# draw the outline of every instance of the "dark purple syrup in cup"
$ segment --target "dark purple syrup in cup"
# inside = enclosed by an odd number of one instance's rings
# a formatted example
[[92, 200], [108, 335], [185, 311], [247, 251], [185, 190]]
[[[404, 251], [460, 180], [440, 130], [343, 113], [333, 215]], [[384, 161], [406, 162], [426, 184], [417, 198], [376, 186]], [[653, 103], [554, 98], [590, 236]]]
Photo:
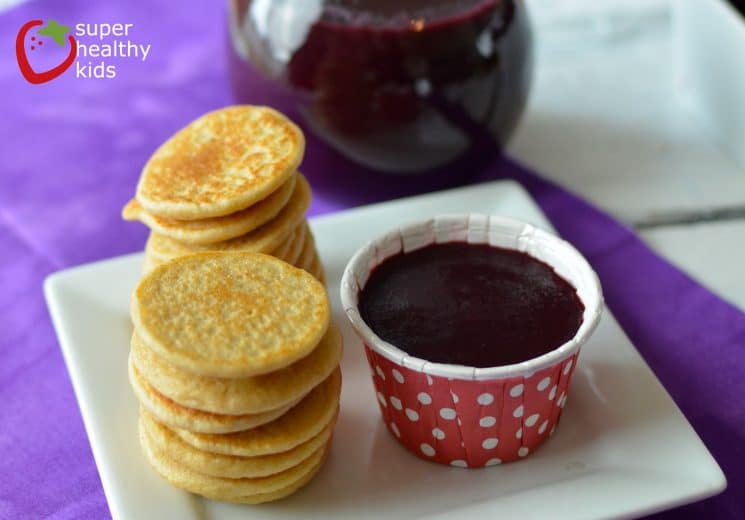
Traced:
[[375, 268], [359, 297], [359, 309], [362, 318], [379, 337], [413, 356], [430, 361], [484, 368], [517, 363], [546, 354], [574, 337], [582, 322], [584, 307], [575, 288], [548, 265], [524, 253], [490, 246], [461, 243], [431, 245], [408, 253], [393, 256]]
[[235, 94], [240, 102], [270, 104], [305, 122], [313, 131], [345, 155], [380, 170], [404, 172], [428, 170], [447, 163], [473, 148], [473, 126], [503, 143], [515, 127], [526, 101], [531, 75], [531, 39], [524, 2], [512, 0], [325, 0], [276, 0], [272, 2], [233, 0], [231, 4], [231, 26], [233, 57], [231, 73]]

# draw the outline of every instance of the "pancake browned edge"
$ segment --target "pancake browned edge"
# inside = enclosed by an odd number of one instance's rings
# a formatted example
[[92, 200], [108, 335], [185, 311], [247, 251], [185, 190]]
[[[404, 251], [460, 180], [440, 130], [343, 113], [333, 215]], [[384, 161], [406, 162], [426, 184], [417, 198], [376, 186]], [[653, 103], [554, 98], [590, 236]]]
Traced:
[[320, 469], [329, 451], [329, 445], [319, 449], [306, 459], [297, 465], [279, 473], [264, 477], [235, 479], [228, 479], [204, 475], [195, 472], [168, 457], [156, 448], [144, 428], [140, 428], [140, 442], [145, 456], [157, 473], [173, 485], [199, 495], [212, 499], [237, 503], [254, 504], [276, 500], [288, 496], [309, 482]]
[[259, 376], [244, 378], [216, 378], [197, 375], [177, 368], [160, 357], [140, 341], [136, 332], [132, 335], [130, 359], [146, 382], [166, 398], [184, 407], [208, 412], [235, 416], [252, 415], [275, 410], [296, 403], [331, 374], [338, 367], [343, 351], [343, 338], [336, 324], [330, 323], [326, 333], [309, 355], [282, 369]]
[[185, 407], [162, 395], [145, 380], [134, 365], [130, 355], [129, 370], [129, 377], [132, 388], [141, 405], [156, 417], [160, 422], [169, 426], [200, 433], [221, 434], [232, 433], [257, 427], [275, 420], [288, 411], [300, 400], [270, 411], [253, 414], [234, 415], [220, 414]]
[[140, 426], [145, 428], [154, 446], [170, 458], [197, 473], [223, 478], [256, 478], [278, 473], [296, 466], [330, 441], [336, 422], [336, 415], [321, 432], [304, 443], [284, 452], [254, 457], [241, 457], [216, 454], [197, 449], [181, 440], [171, 429], [160, 423], [145, 410], [141, 408]]
[[338, 367], [329, 378], [315, 388], [299, 403], [289, 411], [274, 421], [250, 430], [222, 435], [202, 434], [174, 428], [173, 430], [183, 441], [200, 450], [225, 455], [245, 457], [252, 457], [287, 451], [309, 440], [323, 430], [335, 416], [339, 406], [341, 386], [341, 372]]
[[277, 216], [254, 230], [229, 240], [207, 244], [197, 244], [181, 242], [156, 232], [151, 233], [145, 249], [158, 259], [167, 260], [197, 252], [218, 251], [242, 251], [260, 253], [269, 253], [279, 247], [304, 220], [307, 211], [311, 204], [312, 194], [309, 183], [298, 173], [295, 189], [289, 201]]
[[196, 220], [183, 220], [173, 219], [152, 215], [143, 208], [136, 199], [131, 200], [123, 209], [122, 215], [125, 220], [138, 220], [156, 232], [181, 242], [197, 244], [208, 244], [228, 240], [252, 231], [276, 217], [288, 202], [294, 191], [297, 178], [297, 174], [291, 177], [275, 191], [270, 194], [264, 199], [238, 212], [223, 216]]

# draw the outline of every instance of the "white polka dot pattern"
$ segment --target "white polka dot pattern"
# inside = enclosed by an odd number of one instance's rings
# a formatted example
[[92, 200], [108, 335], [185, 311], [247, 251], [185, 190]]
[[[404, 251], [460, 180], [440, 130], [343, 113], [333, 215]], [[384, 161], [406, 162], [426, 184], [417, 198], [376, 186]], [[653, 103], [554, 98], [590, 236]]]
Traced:
[[536, 450], [554, 431], [567, 400], [567, 391], [576, 363], [575, 356], [529, 374], [525, 373], [501, 379], [478, 381], [468, 381], [425, 374], [394, 363], [370, 349], [366, 348], [377, 399], [380, 403], [380, 409], [391, 435], [412, 452], [422, 458], [455, 467], [472, 468], [496, 465], [522, 459]]
[[441, 417], [446, 420], [451, 420], [455, 419], [457, 415], [455, 411], [451, 408], [442, 408], [440, 411], [440, 417]]
[[479, 421], [479, 425], [484, 428], [488, 428], [494, 426], [496, 423], [496, 418], [492, 416], [484, 416], [486, 417], [482, 417]]
[[494, 400], [494, 396], [490, 393], [483, 393], [478, 396], [477, 401], [479, 405], [485, 406], [490, 405]]
[[430, 457], [434, 456], [436, 452], [432, 446], [426, 443], [421, 443], [420, 448], [421, 452], [428, 457]]
[[420, 392], [417, 397], [418, 401], [422, 404], [424, 405], [428, 405], [432, 403], [432, 399], [430, 395], [425, 392]]

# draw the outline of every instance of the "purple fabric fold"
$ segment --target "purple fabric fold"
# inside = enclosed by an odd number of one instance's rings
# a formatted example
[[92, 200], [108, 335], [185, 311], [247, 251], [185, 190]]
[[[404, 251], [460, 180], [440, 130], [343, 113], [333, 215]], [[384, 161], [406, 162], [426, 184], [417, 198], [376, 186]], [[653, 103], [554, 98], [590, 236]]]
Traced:
[[[67, 24], [88, 21], [134, 23], [139, 37], [154, 45], [148, 62], [122, 64], [117, 79], [89, 82], [65, 75], [47, 85], [33, 86], [23, 82], [11, 52], [0, 52], [0, 287], [0, 354], [0, 518], [104, 518], [109, 513], [71, 386], [42, 298], [42, 278], [57, 269], [141, 249], [146, 235], [144, 227], [122, 222], [119, 212], [132, 193], [141, 168], [151, 151], [172, 132], [203, 112], [231, 103], [224, 60], [224, 15], [221, 3], [164, 1], [94, 2], [75, 0], [66, 2], [36, 1], [0, 15], [0, 32], [9, 40], [23, 23], [33, 18], [52, 18]], [[576, 196], [504, 157], [496, 157], [477, 173], [465, 177], [460, 166], [437, 176], [398, 178], [377, 175], [342, 158], [310, 136], [302, 169], [314, 187], [313, 214], [327, 213], [362, 204], [498, 178], [516, 179], [530, 191], [558, 230], [585, 254], [600, 275], [609, 307], [721, 465], [729, 480], [729, 489], [720, 496], [656, 516], [660, 518], [745, 518], [745, 319], [745, 315], [656, 255], [629, 229]]]

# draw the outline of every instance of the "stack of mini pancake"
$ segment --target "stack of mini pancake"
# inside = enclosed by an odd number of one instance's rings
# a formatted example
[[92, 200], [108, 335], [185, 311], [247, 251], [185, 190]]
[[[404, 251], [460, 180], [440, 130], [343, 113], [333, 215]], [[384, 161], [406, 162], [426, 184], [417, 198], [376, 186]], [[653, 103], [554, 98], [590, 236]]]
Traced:
[[132, 296], [131, 313], [134, 326], [129, 361], [130, 382], [140, 403], [140, 440], [144, 454], [154, 469], [173, 485], [213, 499], [242, 503], [259, 503], [286, 497], [310, 481], [320, 468], [328, 452], [338, 412], [341, 383], [339, 364], [343, 349], [341, 333], [330, 321], [330, 310], [325, 287], [310, 274], [269, 255], [243, 252], [209, 252], [180, 257], [162, 264], [143, 277]]
[[166, 261], [183, 255], [207, 251], [246, 251], [270, 254], [306, 270], [323, 281], [323, 268], [305, 217], [311, 201], [311, 190], [306, 180], [297, 170], [304, 153], [304, 137], [300, 129], [281, 114], [269, 108], [244, 105], [230, 107], [205, 114], [178, 132], [157, 149], [143, 169], [134, 198], [123, 208], [123, 217], [127, 220], [139, 220], [151, 229], [145, 252], [145, 272]]

